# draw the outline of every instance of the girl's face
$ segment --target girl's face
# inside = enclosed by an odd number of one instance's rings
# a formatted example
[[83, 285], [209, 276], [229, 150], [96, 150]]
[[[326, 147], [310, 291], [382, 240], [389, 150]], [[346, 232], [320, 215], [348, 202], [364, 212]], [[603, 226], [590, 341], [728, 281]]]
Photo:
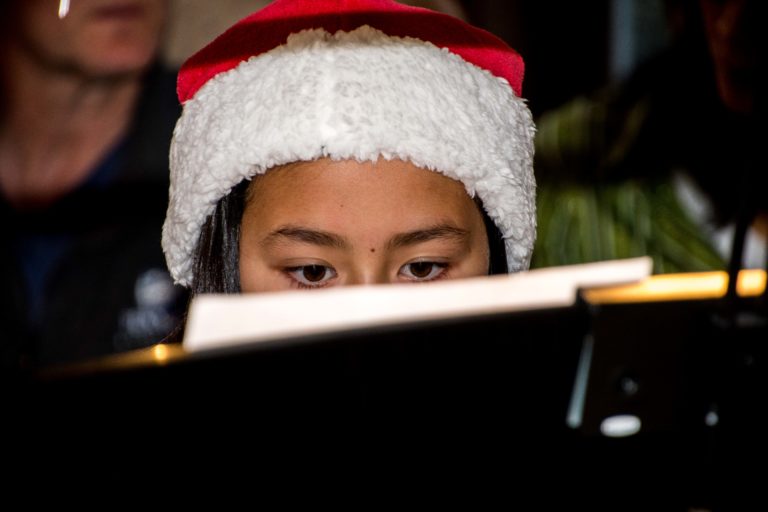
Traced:
[[422, 282], [485, 275], [489, 265], [488, 241], [481, 213], [460, 182], [399, 160], [358, 163], [354, 161], [334, 161], [323, 159], [278, 167], [255, 179], [249, 189], [241, 225], [240, 246], [240, 276], [242, 292], [259, 292], [301, 288], [319, 288], [344, 285]]

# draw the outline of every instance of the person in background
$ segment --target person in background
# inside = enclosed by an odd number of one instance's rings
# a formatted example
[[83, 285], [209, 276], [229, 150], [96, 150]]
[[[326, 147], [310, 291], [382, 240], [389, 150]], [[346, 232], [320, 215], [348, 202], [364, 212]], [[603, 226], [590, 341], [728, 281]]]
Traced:
[[536, 169], [539, 188], [538, 203], [539, 233], [532, 266], [541, 267], [644, 255], [653, 256], [655, 273], [725, 269], [730, 261], [736, 225], [749, 225], [745, 254], [739, 263], [751, 268], [765, 266], [768, 235], [768, 176], [761, 147], [765, 132], [766, 31], [762, 28], [767, 4], [756, 0], [670, 0], [665, 4], [673, 38], [670, 45], [640, 66], [627, 80], [610, 86], [588, 98], [578, 98], [557, 109], [545, 113], [537, 119]]
[[0, 219], [4, 241], [0, 246], [0, 344], [4, 368], [21, 369], [75, 361], [159, 343], [173, 328], [185, 303], [184, 292], [171, 282], [160, 247], [160, 233], [167, 203], [169, 141], [180, 110], [175, 95], [175, 73], [162, 67], [157, 58], [167, 14], [166, 0], [130, 0], [118, 3], [107, 0], [72, 0], [69, 12], [59, 17], [59, 0], [12, 0], [1, 3], [0, 55]]
[[231, 27], [188, 60], [179, 70], [179, 99], [184, 107], [171, 144], [170, 204], [163, 230], [163, 248], [174, 280], [195, 293], [255, 293], [340, 286], [427, 282], [527, 270], [536, 234], [533, 153], [534, 124], [522, 94], [523, 58], [496, 36], [448, 15], [387, 0], [322, 1], [312, 0], [278, 0]]

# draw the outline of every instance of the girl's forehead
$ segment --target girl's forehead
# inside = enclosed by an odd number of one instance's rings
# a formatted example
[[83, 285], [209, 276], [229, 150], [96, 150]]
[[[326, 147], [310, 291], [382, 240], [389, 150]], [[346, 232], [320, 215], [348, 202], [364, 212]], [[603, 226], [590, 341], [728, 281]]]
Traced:
[[370, 162], [320, 160], [285, 166], [271, 170], [253, 181], [249, 191], [245, 217], [253, 225], [268, 229], [277, 225], [292, 224], [319, 226], [330, 229], [358, 231], [372, 230], [381, 231], [398, 231], [431, 224], [447, 223], [466, 226], [482, 221], [478, 207], [466, 192], [462, 183], [432, 171], [420, 168], [411, 163], [398, 160]]
[[463, 184], [438, 172], [421, 168], [408, 161], [381, 159], [377, 161], [333, 160], [324, 158], [317, 160], [291, 163], [268, 170], [265, 174], [254, 179], [249, 191], [249, 198], [255, 195], [260, 195], [262, 200], [267, 199], [276, 194], [308, 194], [323, 197], [351, 195], [352, 199], [357, 194], [375, 194], [394, 201], [402, 199], [417, 199], [419, 203], [435, 200], [446, 200], [453, 197], [470, 199]]

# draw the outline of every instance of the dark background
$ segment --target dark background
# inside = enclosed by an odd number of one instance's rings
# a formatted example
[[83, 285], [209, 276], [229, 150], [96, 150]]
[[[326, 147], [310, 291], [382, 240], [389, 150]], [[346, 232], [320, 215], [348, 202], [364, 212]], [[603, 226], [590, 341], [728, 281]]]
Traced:
[[592, 93], [601, 87], [624, 80], [642, 63], [659, 52], [670, 43], [674, 32], [682, 27], [681, 12], [691, 9], [699, 0], [597, 0], [587, 1], [521, 0], [457, 0], [461, 5], [469, 22], [485, 29], [500, 37], [521, 54], [527, 64], [523, 93], [535, 118], [575, 97]]
[[501, 1], [495, 0], [461, 0], [469, 22], [486, 29], [503, 39], [522, 55], [526, 63], [526, 72], [523, 91], [535, 116], [546, 110], [557, 106], [574, 96], [591, 92], [608, 80], [611, 33], [610, 21], [612, 10], [618, 2], [607, 0], [595, 0], [587, 2], [559, 2], [534, 0]]

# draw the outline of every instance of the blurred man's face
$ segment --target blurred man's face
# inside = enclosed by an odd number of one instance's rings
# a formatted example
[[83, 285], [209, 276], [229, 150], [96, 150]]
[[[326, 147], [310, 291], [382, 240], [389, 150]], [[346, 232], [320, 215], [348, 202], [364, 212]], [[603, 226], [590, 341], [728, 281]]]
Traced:
[[748, 113], [754, 111], [756, 96], [761, 86], [756, 81], [765, 66], [766, 29], [765, 24], [766, 0], [700, 0], [701, 9], [710, 52], [712, 56], [719, 95], [727, 107], [735, 112]]
[[63, 71], [77, 72], [93, 77], [117, 76], [141, 71], [150, 63], [158, 49], [167, 11], [167, 0], [71, 0], [70, 12], [61, 20], [58, 16], [59, 0], [17, 0], [19, 19], [17, 27], [23, 49], [44, 65]]

